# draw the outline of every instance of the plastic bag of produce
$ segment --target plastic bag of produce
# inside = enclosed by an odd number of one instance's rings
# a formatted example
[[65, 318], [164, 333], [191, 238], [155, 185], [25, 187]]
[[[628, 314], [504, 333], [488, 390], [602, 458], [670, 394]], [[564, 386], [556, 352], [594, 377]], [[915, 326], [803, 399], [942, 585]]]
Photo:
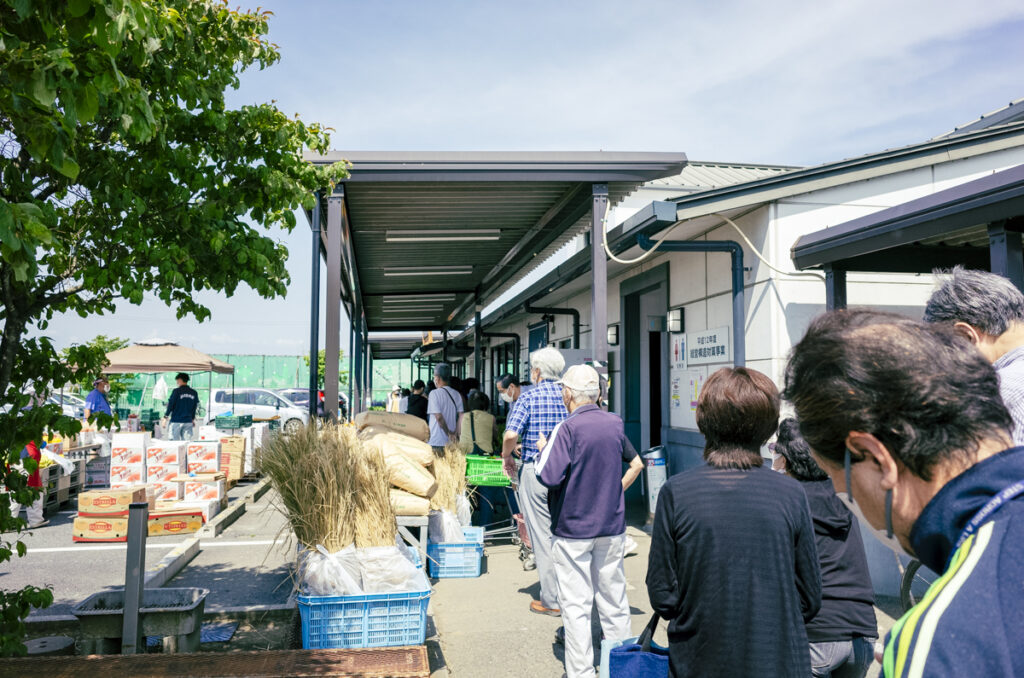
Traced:
[[426, 516], [429, 512], [429, 499], [417, 496], [405, 491], [396, 489], [390, 489], [390, 497], [392, 506], [397, 516]]
[[70, 475], [75, 471], [75, 466], [73, 462], [65, 457], [64, 456], [51, 453], [48, 449], [44, 448], [41, 451], [41, 458], [48, 460], [60, 466], [66, 475]]
[[464, 493], [457, 496], [456, 501], [457, 512], [456, 513], [459, 523], [463, 526], [470, 526], [472, 519], [472, 507], [466, 494]]
[[339, 595], [358, 595], [364, 592], [359, 583], [361, 576], [361, 570], [355, 547], [350, 546], [335, 553], [329, 553], [322, 545], [318, 545], [315, 550], [305, 550], [300, 553], [299, 564], [299, 581], [302, 592], [306, 595], [328, 596]]
[[449, 511], [439, 511], [435, 510], [430, 512], [428, 523], [428, 537], [430, 541], [444, 543], [460, 543], [465, 542], [465, 537], [463, 533], [462, 528], [456, 516]]
[[357, 550], [364, 593], [384, 593], [422, 591], [429, 590], [429, 584], [422, 570], [418, 569], [408, 557], [396, 546], [362, 548]]
[[354, 422], [357, 428], [361, 430], [368, 426], [382, 426], [425, 442], [429, 440], [429, 429], [426, 421], [414, 415], [374, 411], [366, 411], [355, 415]]
[[429, 498], [437, 491], [437, 483], [433, 475], [403, 454], [399, 453], [384, 457], [389, 473], [391, 484], [399, 488], [418, 496]]

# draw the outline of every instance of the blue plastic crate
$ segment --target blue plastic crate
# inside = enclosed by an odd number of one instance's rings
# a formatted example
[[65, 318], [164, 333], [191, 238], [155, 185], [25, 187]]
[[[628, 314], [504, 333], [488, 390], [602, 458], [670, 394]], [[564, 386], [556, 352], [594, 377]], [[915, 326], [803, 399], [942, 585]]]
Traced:
[[429, 586], [425, 591], [406, 593], [374, 594], [343, 596], [297, 596], [302, 632], [303, 649], [345, 649], [416, 645], [423, 644], [426, 630], [426, 617], [430, 594]]
[[430, 575], [435, 578], [471, 578], [480, 576], [483, 550], [483, 527], [463, 527], [463, 533], [468, 542], [458, 543], [452, 542], [446, 543], [428, 542], [427, 555]]

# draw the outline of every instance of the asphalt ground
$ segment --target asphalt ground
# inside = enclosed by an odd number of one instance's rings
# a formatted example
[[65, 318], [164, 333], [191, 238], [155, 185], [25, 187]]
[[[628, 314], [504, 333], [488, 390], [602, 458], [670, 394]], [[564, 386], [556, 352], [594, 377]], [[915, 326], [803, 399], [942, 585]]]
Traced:
[[[14, 590], [30, 585], [52, 587], [55, 602], [49, 608], [33, 611], [32, 616], [70, 615], [71, 607], [94, 593], [124, 586], [126, 547], [125, 543], [77, 543], [72, 541], [72, 525], [76, 514], [74, 501], [64, 505], [63, 510], [49, 518], [51, 524], [22, 535], [22, 540], [28, 548], [27, 554], [0, 565], [0, 589]], [[224, 536], [207, 541], [208, 550], [233, 550], [237, 552], [226, 556], [225, 560], [247, 559], [243, 552], [254, 552], [258, 548], [249, 542], [272, 540], [276, 535], [270, 533], [272, 526], [265, 520], [265, 530], [256, 537], [249, 537], [241, 547], [232, 547]], [[195, 535], [147, 537], [146, 567], [154, 565], [174, 548]], [[253, 483], [240, 483], [229, 491], [229, 500], [237, 501], [253, 488]], [[269, 504], [266, 495], [253, 509]]]

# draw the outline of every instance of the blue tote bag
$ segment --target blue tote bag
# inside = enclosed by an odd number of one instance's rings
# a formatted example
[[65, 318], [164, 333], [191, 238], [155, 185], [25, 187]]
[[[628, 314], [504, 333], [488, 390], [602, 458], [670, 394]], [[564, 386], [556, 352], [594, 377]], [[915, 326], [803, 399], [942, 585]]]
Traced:
[[654, 614], [649, 623], [635, 643], [621, 645], [612, 649], [609, 654], [608, 665], [610, 678], [666, 678], [669, 674], [669, 654], [667, 649], [652, 643], [652, 638], [659, 619], [658, 615]]

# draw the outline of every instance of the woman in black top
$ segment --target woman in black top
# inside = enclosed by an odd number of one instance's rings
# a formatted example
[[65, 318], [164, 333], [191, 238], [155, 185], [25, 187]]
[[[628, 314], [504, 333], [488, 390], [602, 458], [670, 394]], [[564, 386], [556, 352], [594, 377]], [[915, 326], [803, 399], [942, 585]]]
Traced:
[[704, 457], [707, 464], [671, 477], [660, 491], [654, 522], [646, 584], [653, 609], [668, 622], [671, 676], [807, 678], [811, 671], [805, 623], [815, 616], [821, 603], [821, 584], [812, 523], [805, 494], [798, 482], [765, 468], [759, 450], [775, 432], [779, 413], [779, 393], [769, 377], [746, 368], [723, 368], [711, 376], [702, 388], [696, 411], [697, 426], [706, 438]]
[[800, 434], [796, 419], [788, 418], [780, 423], [772, 469], [782, 472], [800, 482], [808, 498], [813, 524], [822, 582], [822, 602], [819, 613], [805, 625], [811, 648], [811, 668], [814, 678], [863, 678], [873, 660], [873, 648], [877, 635], [873, 589], [864, 548], [857, 521], [851, 512], [836, 495], [832, 482], [811, 456], [809, 447]]
[[414, 382], [412, 391], [408, 398], [407, 404], [406, 413], [416, 416], [427, 422], [427, 414], [428, 400], [424, 393], [425, 385], [423, 381], [418, 379]]

